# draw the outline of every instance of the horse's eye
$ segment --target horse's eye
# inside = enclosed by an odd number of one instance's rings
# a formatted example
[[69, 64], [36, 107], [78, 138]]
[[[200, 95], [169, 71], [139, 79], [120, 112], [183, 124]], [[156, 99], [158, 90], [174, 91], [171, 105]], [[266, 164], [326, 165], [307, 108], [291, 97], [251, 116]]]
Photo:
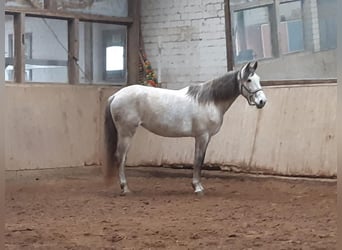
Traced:
[[251, 79], [248, 79], [247, 82], [251, 82]]

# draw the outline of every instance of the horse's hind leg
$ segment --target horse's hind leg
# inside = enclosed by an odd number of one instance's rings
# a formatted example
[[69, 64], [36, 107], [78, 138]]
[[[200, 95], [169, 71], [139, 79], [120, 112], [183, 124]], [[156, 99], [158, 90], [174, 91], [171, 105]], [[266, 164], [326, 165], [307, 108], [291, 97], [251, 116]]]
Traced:
[[121, 191], [122, 191], [121, 194], [124, 195], [125, 195], [131, 192], [130, 191], [128, 187], [125, 172], [125, 166], [126, 162], [127, 154], [130, 144], [132, 137], [133, 136], [119, 136], [118, 140], [117, 153], [117, 157], [119, 165], [119, 175]]

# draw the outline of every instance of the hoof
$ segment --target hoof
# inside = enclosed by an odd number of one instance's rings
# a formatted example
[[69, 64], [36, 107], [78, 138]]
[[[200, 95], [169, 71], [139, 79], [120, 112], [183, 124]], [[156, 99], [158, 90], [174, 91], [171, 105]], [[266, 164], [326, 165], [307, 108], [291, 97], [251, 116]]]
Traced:
[[128, 196], [132, 194], [132, 192], [130, 190], [126, 189], [127, 190], [122, 190], [120, 194], [120, 196]]
[[205, 196], [204, 195], [204, 191], [202, 190], [200, 191], [195, 192], [195, 194], [199, 197]]
[[204, 194], [204, 189], [201, 183], [192, 183], [193, 188], [196, 195], [199, 196], [203, 196]]

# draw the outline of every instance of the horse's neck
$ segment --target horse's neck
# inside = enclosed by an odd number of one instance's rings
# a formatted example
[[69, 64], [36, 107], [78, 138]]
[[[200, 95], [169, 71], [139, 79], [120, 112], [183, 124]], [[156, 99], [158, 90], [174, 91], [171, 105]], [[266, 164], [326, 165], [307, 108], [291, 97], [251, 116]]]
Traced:
[[227, 111], [237, 98], [239, 95], [239, 93], [237, 93], [228, 100], [217, 103], [218, 108], [219, 108], [222, 113], [223, 116]]
[[239, 95], [238, 76], [237, 77], [238, 73], [239, 72], [235, 71], [233, 72], [229, 72], [222, 76], [222, 77], [215, 79], [213, 84], [214, 86], [215, 92], [217, 96], [219, 101], [221, 102], [225, 113], [227, 110]]
[[[237, 77], [238, 72], [236, 70], [235, 72], [231, 72], [218, 79], [219, 82], [224, 83], [219, 85], [224, 86], [218, 91], [224, 93], [220, 95], [224, 96], [221, 101], [220, 100], [217, 104], [223, 114], [225, 113], [237, 98], [240, 94]], [[227, 83], [231, 83], [228, 86]]]

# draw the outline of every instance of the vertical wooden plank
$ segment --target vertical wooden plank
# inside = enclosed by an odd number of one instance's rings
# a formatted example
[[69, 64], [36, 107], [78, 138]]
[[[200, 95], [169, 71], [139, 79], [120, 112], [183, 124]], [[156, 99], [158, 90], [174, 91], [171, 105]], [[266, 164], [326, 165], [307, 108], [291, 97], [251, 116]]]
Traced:
[[74, 84], [79, 83], [79, 70], [77, 62], [78, 62], [79, 54], [79, 20], [77, 19], [73, 19], [68, 21], [68, 76], [69, 82], [70, 84]]
[[87, 22], [85, 22], [84, 25], [84, 48], [85, 72], [84, 71], [85, 75], [86, 82], [87, 82], [91, 83], [93, 80], [93, 23]]
[[273, 57], [279, 57], [280, 55], [280, 38], [279, 31], [280, 21], [279, 10], [280, 0], [274, 0], [273, 5], [269, 5], [269, 14], [271, 34], [272, 53]]
[[234, 66], [234, 54], [233, 50], [232, 33], [232, 25], [230, 4], [230, 0], [224, 0], [225, 21], [225, 25], [226, 43], [226, 48], [227, 66], [227, 70], [229, 71], [233, 70]]
[[[5, 56], [0, 56], [0, 118], [0, 176], [0, 226], [1, 224], [0, 233], [0, 247], [5, 246], [4, 237], [4, 230], [5, 218], [4, 220], [5, 214], [5, 183], [4, 177], [5, 175], [5, 121], [9, 122], [5, 115], [5, 109], [6, 111], [5, 105], [6, 105], [5, 101], [6, 95], [4, 94], [5, 86], [4, 82], [5, 78], [4, 74], [5, 64]], [[4, 5], [4, 1], [0, 1], [0, 43], [0, 55], [5, 55], [5, 50], [4, 52], [5, 47], [4, 43], [5, 39], [5, 22]]]
[[17, 83], [24, 83], [25, 81], [25, 52], [24, 41], [25, 41], [24, 37], [25, 29], [24, 30], [25, 25], [24, 20], [25, 22], [25, 14], [23, 13], [19, 13], [14, 15], [14, 81]]
[[140, 0], [128, 0], [128, 16], [133, 18], [133, 23], [128, 26], [128, 32], [127, 55], [127, 67], [128, 72], [127, 81], [128, 85], [134, 84], [138, 84], [139, 74], [139, 38], [140, 28], [139, 30], [140, 24]]

